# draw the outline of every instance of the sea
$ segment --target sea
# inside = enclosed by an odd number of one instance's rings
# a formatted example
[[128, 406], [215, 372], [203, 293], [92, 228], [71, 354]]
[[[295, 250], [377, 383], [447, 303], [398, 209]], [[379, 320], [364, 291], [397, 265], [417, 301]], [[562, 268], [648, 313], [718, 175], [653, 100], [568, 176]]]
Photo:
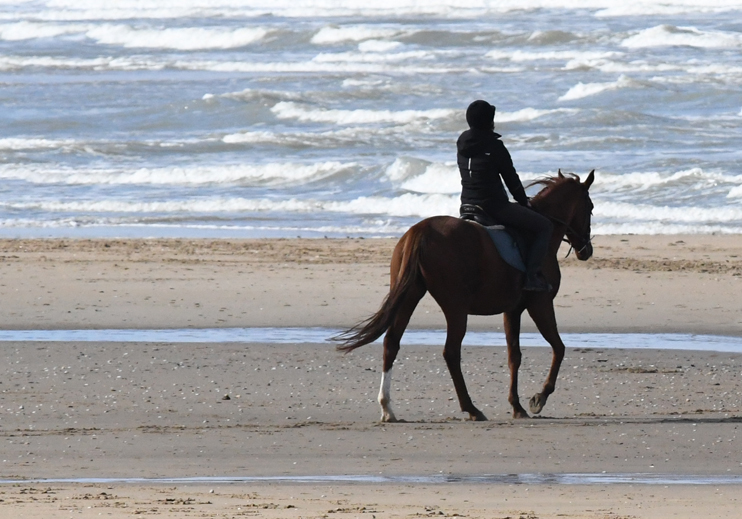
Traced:
[[595, 169], [593, 233], [693, 234], [742, 233], [742, 0], [214, 0], [0, 0], [0, 237], [181, 237], [185, 238], [328, 237], [396, 237], [425, 216], [458, 213], [460, 183], [455, 161], [457, 136], [466, 129], [465, 110], [470, 102], [483, 98], [497, 106], [496, 125], [524, 184], [562, 171], [584, 176]]

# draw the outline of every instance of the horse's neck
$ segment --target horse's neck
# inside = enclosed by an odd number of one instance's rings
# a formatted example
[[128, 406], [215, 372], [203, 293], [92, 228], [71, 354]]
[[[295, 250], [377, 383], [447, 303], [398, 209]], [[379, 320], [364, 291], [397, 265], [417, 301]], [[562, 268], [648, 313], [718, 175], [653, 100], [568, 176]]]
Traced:
[[542, 215], [550, 219], [554, 227], [549, 248], [550, 252], [556, 254], [567, 232], [566, 224], [571, 218], [571, 207], [564, 204], [555, 203], [548, 196], [535, 201], [534, 208]]

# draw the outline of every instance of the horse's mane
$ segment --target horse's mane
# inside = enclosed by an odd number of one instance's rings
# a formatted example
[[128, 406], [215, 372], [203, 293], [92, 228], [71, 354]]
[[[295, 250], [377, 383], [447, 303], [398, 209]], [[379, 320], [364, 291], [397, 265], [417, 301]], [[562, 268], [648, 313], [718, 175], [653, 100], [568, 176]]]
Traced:
[[568, 173], [555, 176], [545, 177], [534, 181], [528, 184], [526, 187], [530, 187], [539, 185], [544, 187], [533, 197], [534, 201], [540, 200], [559, 186], [568, 183], [575, 183], [579, 184], [580, 180], [579, 176], [573, 173]]

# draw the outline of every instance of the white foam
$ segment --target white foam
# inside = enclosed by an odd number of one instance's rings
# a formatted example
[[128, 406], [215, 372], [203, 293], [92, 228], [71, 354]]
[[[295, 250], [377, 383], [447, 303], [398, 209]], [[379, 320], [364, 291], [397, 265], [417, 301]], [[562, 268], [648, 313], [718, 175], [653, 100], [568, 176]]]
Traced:
[[414, 51], [397, 52], [391, 53], [378, 51], [374, 52], [365, 51], [361, 52], [325, 53], [321, 53], [315, 56], [312, 61], [318, 63], [381, 63], [396, 62], [414, 59], [424, 60], [435, 57], [435, 53], [429, 51], [419, 50]]
[[360, 109], [352, 110], [330, 109], [316, 109], [299, 103], [282, 101], [276, 104], [271, 110], [278, 117], [284, 119], [295, 119], [300, 121], [329, 123], [345, 125], [386, 123], [405, 124], [421, 120], [430, 120], [450, 118], [460, 115], [457, 109], [404, 110], [400, 111]]
[[364, 52], [377, 52], [379, 53], [388, 52], [392, 50], [397, 49], [403, 45], [402, 43], [395, 41], [391, 41], [375, 40], [362, 41], [358, 46], [359, 51]]
[[486, 57], [499, 60], [509, 60], [513, 62], [546, 61], [597, 60], [608, 59], [618, 57], [623, 55], [623, 53], [612, 51], [579, 51], [575, 50], [563, 51], [544, 51], [540, 52], [515, 50], [517, 51], [496, 50], [492, 50], [485, 55]]
[[700, 190], [722, 184], [742, 185], [742, 175], [731, 175], [715, 171], [706, 171], [701, 168], [692, 168], [669, 174], [656, 172], [636, 172], [617, 174], [606, 172], [599, 172], [600, 183], [596, 184], [597, 189], [610, 192], [631, 190], [636, 191], [642, 191], [655, 188], [663, 188], [673, 186], [681, 186], [685, 189], [696, 189]]
[[553, 109], [541, 110], [529, 107], [513, 112], [505, 112], [497, 111], [495, 117], [495, 123], [510, 122], [521, 122], [533, 120], [544, 116], [562, 113], [575, 113], [577, 110], [567, 109]]
[[391, 29], [360, 25], [342, 26], [341, 27], [333, 26], [324, 27], [315, 34], [310, 41], [314, 44], [321, 45], [334, 44], [346, 42], [357, 42], [367, 40], [390, 38], [399, 34], [399, 31]]
[[599, 94], [604, 92], [632, 86], [637, 84], [629, 78], [623, 75], [621, 75], [616, 81], [603, 83], [589, 83], [585, 84], [581, 82], [568, 90], [565, 94], [558, 98], [558, 101], [567, 101], [579, 99]]
[[21, 21], [16, 23], [0, 24], [0, 39], [7, 41], [15, 41], [45, 38], [51, 38], [63, 35], [76, 34], [83, 33], [88, 30], [93, 26], [89, 24], [64, 24]]
[[265, 37], [269, 32], [264, 28], [241, 28], [237, 29], [217, 28], [175, 28], [153, 29], [136, 29], [126, 25], [115, 25], [107, 24], [87, 31], [86, 36], [102, 44], [117, 45], [129, 48], [158, 48], [182, 50], [215, 49], [226, 49], [240, 47], [254, 43]]
[[0, 55], [0, 70], [17, 70], [30, 67], [94, 70], [124, 70], [128, 71], [145, 70], [157, 71], [167, 68], [197, 71], [266, 73], [322, 73], [357, 74], [388, 74], [392, 72], [398, 72], [406, 74], [444, 74], [462, 72], [464, 69], [443, 65], [437, 62], [423, 61], [410, 65], [407, 60], [432, 54], [424, 51], [408, 53], [381, 54], [377, 53], [359, 53], [339, 54], [334, 57], [326, 54], [308, 61], [298, 61], [262, 62], [245, 60], [235, 61], [170, 59], [166, 56], [143, 56], [80, 58], [59, 58], [48, 56], [16, 56]]
[[[676, 224], [669, 222], [639, 222], [609, 223], [593, 222], [592, 230], [595, 235], [614, 235], [637, 234], [643, 235], [712, 234], [742, 234], [742, 225], [730, 225], [724, 226], [720, 225], [708, 224], [695, 225], [689, 224]], [[597, 250], [600, 245], [600, 241], [596, 239], [593, 243]]]
[[278, 136], [276, 133], [268, 131], [256, 131], [254, 132], [242, 132], [225, 135], [222, 139], [223, 142], [231, 144], [236, 143], [252, 143], [277, 142]]
[[458, 197], [435, 194], [408, 194], [393, 198], [381, 197], [362, 197], [348, 201], [311, 200], [290, 199], [280, 200], [272, 199], [212, 197], [190, 200], [136, 201], [99, 199], [66, 201], [54, 200], [38, 200], [33, 202], [7, 203], [5, 207], [12, 210], [38, 210], [52, 212], [75, 213], [119, 213], [140, 214], [173, 213], [200, 213], [209, 214], [249, 212], [276, 212], [309, 213], [326, 212], [405, 217], [425, 217], [441, 214], [454, 214], [458, 207]]
[[398, 158], [386, 169], [385, 174], [392, 182], [402, 182], [411, 178], [424, 172], [427, 167], [430, 163], [422, 160], [405, 157]]
[[688, 46], [702, 48], [737, 48], [742, 46], [742, 34], [718, 31], [701, 31], [693, 27], [678, 27], [664, 24], [643, 30], [623, 41], [621, 45], [628, 48], [639, 48], [663, 46]]
[[652, 1], [632, 0], [634, 1], [619, 2], [611, 1], [596, 12], [596, 17], [624, 17], [655, 16], [659, 15], [668, 16], [697, 13], [721, 13], [740, 10], [740, 3], [736, 0], [668, 0]]
[[694, 206], [680, 206], [676, 207], [664, 206], [657, 206], [646, 204], [634, 204], [623, 202], [611, 202], [603, 200], [595, 203], [594, 214], [597, 219], [604, 218], [614, 219], [626, 222], [654, 222], [658, 223], [694, 225], [732, 223], [742, 225], [742, 206], [728, 206], [707, 208]]
[[154, 168], [142, 168], [135, 170], [54, 169], [43, 166], [28, 166], [6, 165], [0, 166], [0, 178], [22, 180], [38, 184], [127, 185], [185, 185], [232, 184], [239, 183], [276, 185], [317, 180], [357, 168], [357, 164], [334, 162], [333, 161], [309, 164], [291, 163], [273, 163], [258, 165], [224, 165]]
[[461, 179], [456, 162], [442, 164], [434, 163], [429, 165], [422, 174], [409, 179], [402, 183], [401, 187], [406, 190], [418, 193], [437, 194], [457, 194], [461, 192]]
[[418, 217], [422, 218], [437, 215], [455, 215], [459, 205], [459, 197], [440, 194], [417, 194], [407, 193], [394, 198], [382, 197], [363, 197], [347, 202], [328, 202], [324, 205], [325, 209], [330, 211], [357, 214], [374, 214], [401, 217]]
[[563, 0], [500, 0], [496, 2], [477, 0], [458, 0], [455, 4], [438, 0], [342, 0], [309, 0], [305, 1], [287, 0], [188, 0], [161, 2], [139, 2], [132, 0], [55, 0], [36, 10], [35, 17], [44, 20], [127, 20], [137, 18], [161, 19], [202, 16], [207, 15], [217, 18], [270, 15], [290, 17], [375, 16], [385, 15], [392, 16], [414, 15], [427, 16], [435, 15], [454, 18], [491, 15], [505, 12], [541, 9], [573, 9], [594, 10], [598, 16], [626, 16], [659, 15], [706, 12], [740, 11], [739, 0], [629, 0], [619, 3], [614, 0], [575, 0], [567, 3]]
[[39, 138], [5, 138], [0, 140], [0, 149], [13, 150], [51, 149], [72, 146], [75, 144], [75, 140], [54, 140]]
[[155, 60], [142, 57], [127, 57], [119, 58], [115, 57], [83, 58], [58, 58], [47, 56], [0, 56], [0, 70], [17, 70], [29, 67], [68, 69], [108, 70], [160, 70], [166, 67], [168, 63], [161, 60]]
[[[226, 135], [220, 140], [228, 144], [270, 143], [276, 145], [297, 147], [308, 146], [320, 147], [324, 148], [342, 146], [348, 143], [354, 143], [368, 138], [367, 128], [363, 126], [347, 126], [337, 130], [302, 132], [245, 131]], [[388, 126], [374, 130], [374, 137], [395, 135], [405, 131], [406, 127]]]
[[343, 80], [342, 85], [344, 88], [373, 87], [377, 87], [385, 85], [385, 81], [378, 79], [353, 79], [350, 78]]
[[328, 59], [316, 57], [309, 61], [287, 62], [229, 61], [203, 60], [180, 60], [166, 63], [166, 65], [185, 70], [190, 70], [226, 72], [273, 73], [292, 72], [297, 73], [316, 72], [347, 74], [359, 73], [372, 74], [388, 74], [394, 72], [398, 72], [406, 74], [445, 74], [463, 71], [463, 69], [436, 63], [417, 63], [413, 66], [403, 62], [395, 66], [394, 61], [402, 61], [408, 58], [402, 55], [399, 60], [394, 58], [386, 59], [373, 59], [370, 54], [354, 53], [345, 59], [339, 54], [336, 60], [331, 59], [328, 54], [323, 54]]

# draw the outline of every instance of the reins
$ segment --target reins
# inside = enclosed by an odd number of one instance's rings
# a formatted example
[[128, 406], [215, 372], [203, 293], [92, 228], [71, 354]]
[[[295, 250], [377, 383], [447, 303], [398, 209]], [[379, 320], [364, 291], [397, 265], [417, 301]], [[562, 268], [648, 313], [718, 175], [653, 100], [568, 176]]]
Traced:
[[[566, 231], [565, 234], [569, 234], [570, 232], [575, 236], [579, 236], [577, 232], [566, 222], [558, 218], [551, 216], [545, 215], [550, 219], [555, 222], [566, 227]], [[591, 237], [588, 237], [583, 246], [583, 247], [578, 250], [576, 250], [576, 254], [580, 254], [590, 245], [591, 241]], [[570, 247], [565, 257], [566, 259], [570, 254], [574, 248], [574, 247], [565, 235], [562, 239], [562, 241], [568, 243]]]

